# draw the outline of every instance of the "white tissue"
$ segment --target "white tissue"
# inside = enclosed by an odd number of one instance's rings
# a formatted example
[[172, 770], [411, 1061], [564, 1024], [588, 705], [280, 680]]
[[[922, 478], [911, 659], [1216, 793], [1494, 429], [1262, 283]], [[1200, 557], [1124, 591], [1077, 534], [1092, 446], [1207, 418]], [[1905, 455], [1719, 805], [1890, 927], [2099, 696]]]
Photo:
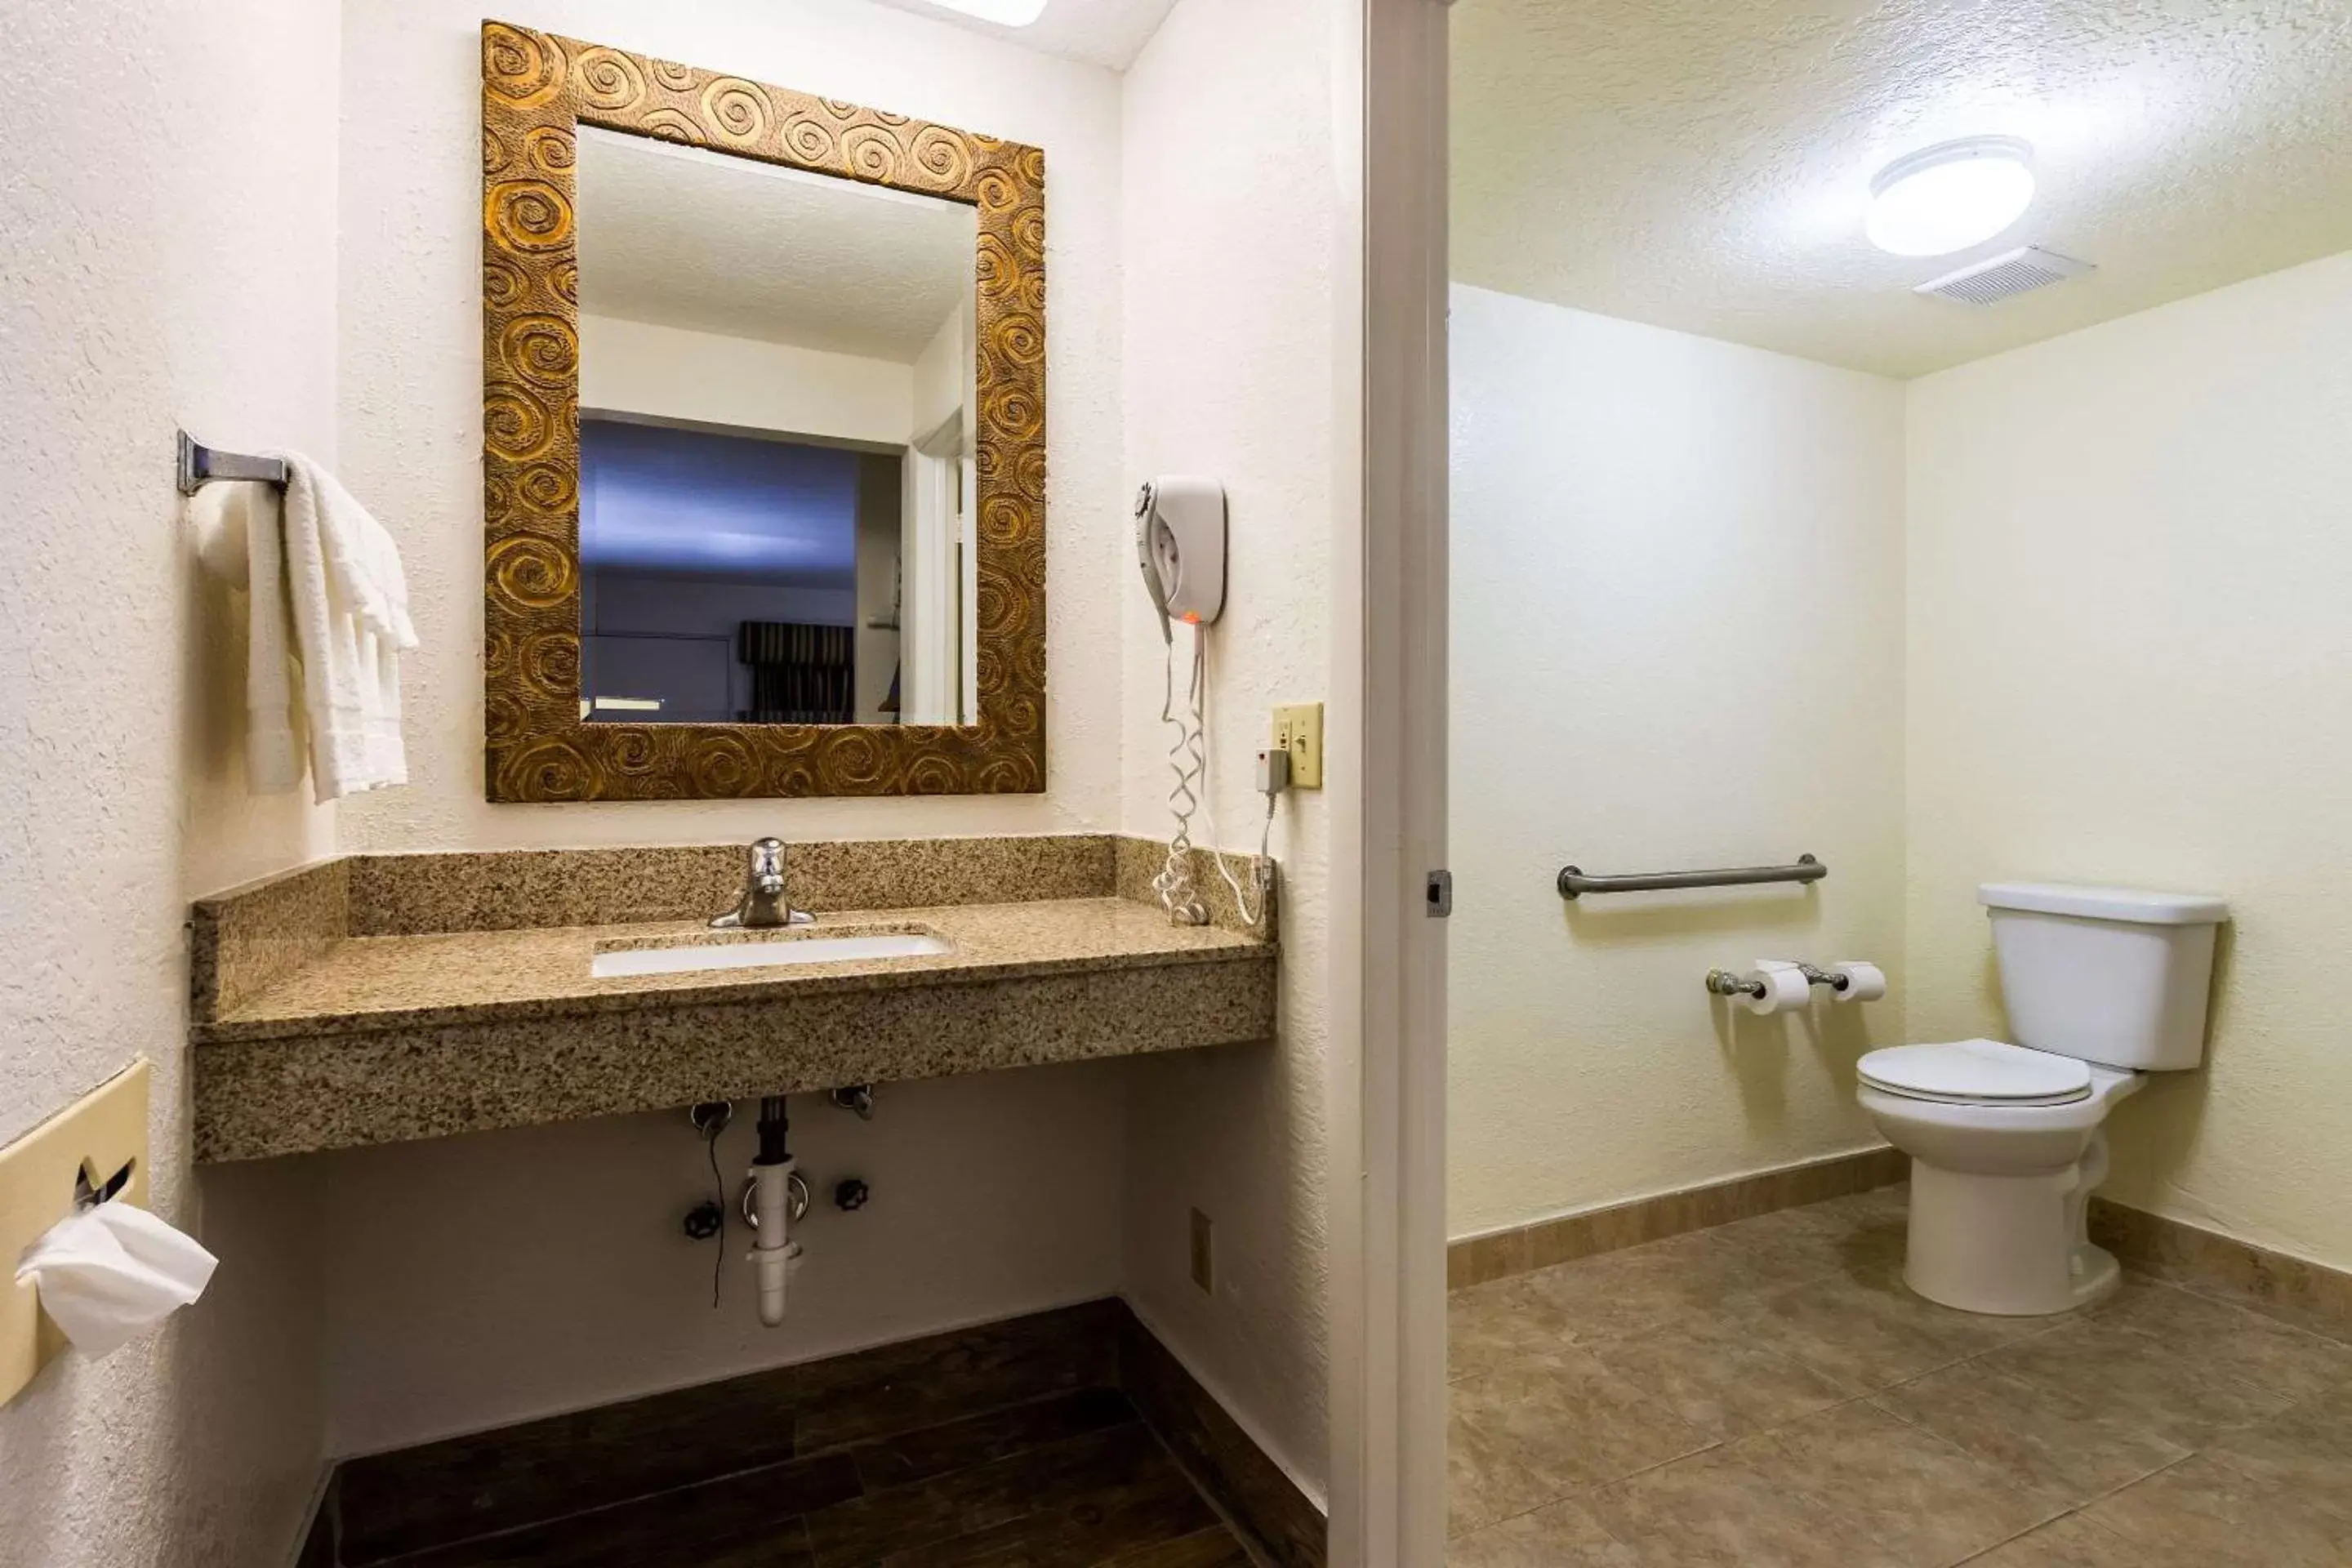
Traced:
[[1835, 1000], [1841, 1003], [1873, 1001], [1883, 998], [1888, 993], [1886, 977], [1879, 967], [1864, 961], [1839, 961], [1831, 966], [1830, 973], [1845, 977], [1847, 984], [1834, 991]]
[[77, 1349], [92, 1359], [104, 1357], [201, 1296], [218, 1261], [198, 1243], [142, 1208], [110, 1201], [69, 1216], [50, 1228], [25, 1252], [16, 1269], [16, 1281], [36, 1287], [41, 1307]]
[[1760, 1015], [1771, 1015], [1804, 1008], [1810, 1005], [1811, 985], [1800, 970], [1787, 961], [1759, 960], [1756, 977], [1766, 986], [1763, 996], [1746, 995], [1740, 1000], [1749, 1011]]

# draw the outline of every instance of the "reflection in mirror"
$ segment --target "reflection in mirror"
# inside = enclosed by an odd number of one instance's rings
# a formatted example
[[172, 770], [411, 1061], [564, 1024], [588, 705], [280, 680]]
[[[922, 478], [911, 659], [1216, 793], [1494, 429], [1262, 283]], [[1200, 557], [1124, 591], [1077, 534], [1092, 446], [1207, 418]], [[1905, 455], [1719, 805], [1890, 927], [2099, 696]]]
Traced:
[[977, 721], [973, 524], [976, 216], [971, 206], [584, 126], [578, 129], [583, 717], [626, 722], [967, 723]]

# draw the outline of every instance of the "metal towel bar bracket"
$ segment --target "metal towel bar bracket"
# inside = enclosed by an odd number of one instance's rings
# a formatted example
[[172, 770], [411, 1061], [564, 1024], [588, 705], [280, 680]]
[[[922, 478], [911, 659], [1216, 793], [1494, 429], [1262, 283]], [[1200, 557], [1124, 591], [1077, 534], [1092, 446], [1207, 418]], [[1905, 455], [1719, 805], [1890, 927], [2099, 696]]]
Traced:
[[1564, 867], [1558, 875], [1557, 887], [1561, 898], [1573, 901], [1584, 893], [1612, 893], [1778, 883], [1811, 883], [1826, 878], [1829, 869], [1813, 856], [1807, 853], [1790, 865], [1679, 872], [1591, 877], [1574, 865]]
[[288, 481], [287, 466], [282, 459], [213, 449], [198, 442], [183, 430], [177, 433], [177, 488], [182, 495], [194, 495], [205, 483], [215, 480], [257, 480], [282, 488]]

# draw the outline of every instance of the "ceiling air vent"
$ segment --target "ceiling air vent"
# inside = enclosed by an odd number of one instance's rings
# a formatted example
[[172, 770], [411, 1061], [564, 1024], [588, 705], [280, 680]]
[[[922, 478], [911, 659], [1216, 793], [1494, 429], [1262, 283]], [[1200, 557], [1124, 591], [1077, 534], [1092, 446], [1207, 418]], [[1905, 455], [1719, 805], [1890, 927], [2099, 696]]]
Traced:
[[1914, 292], [1988, 307], [2014, 296], [2095, 271], [2094, 264], [2035, 247], [2024, 247], [1979, 262], [1917, 286]]

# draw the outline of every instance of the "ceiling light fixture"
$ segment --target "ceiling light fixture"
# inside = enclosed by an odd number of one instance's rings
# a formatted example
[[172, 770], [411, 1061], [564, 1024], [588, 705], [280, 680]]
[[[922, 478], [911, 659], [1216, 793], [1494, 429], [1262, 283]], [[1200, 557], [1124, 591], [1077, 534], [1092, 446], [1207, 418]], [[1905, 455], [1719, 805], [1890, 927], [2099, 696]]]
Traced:
[[936, 5], [1003, 26], [1018, 27], [1029, 25], [1037, 20], [1045, 7], [1048, 0], [932, 0]]
[[1939, 256], [1963, 250], [1994, 237], [2013, 224], [2030, 205], [2035, 192], [2031, 144], [2014, 137], [1983, 136], [1937, 143], [1888, 163], [1872, 181], [1872, 202], [1866, 223], [1867, 237], [1883, 250], [1905, 257]]

